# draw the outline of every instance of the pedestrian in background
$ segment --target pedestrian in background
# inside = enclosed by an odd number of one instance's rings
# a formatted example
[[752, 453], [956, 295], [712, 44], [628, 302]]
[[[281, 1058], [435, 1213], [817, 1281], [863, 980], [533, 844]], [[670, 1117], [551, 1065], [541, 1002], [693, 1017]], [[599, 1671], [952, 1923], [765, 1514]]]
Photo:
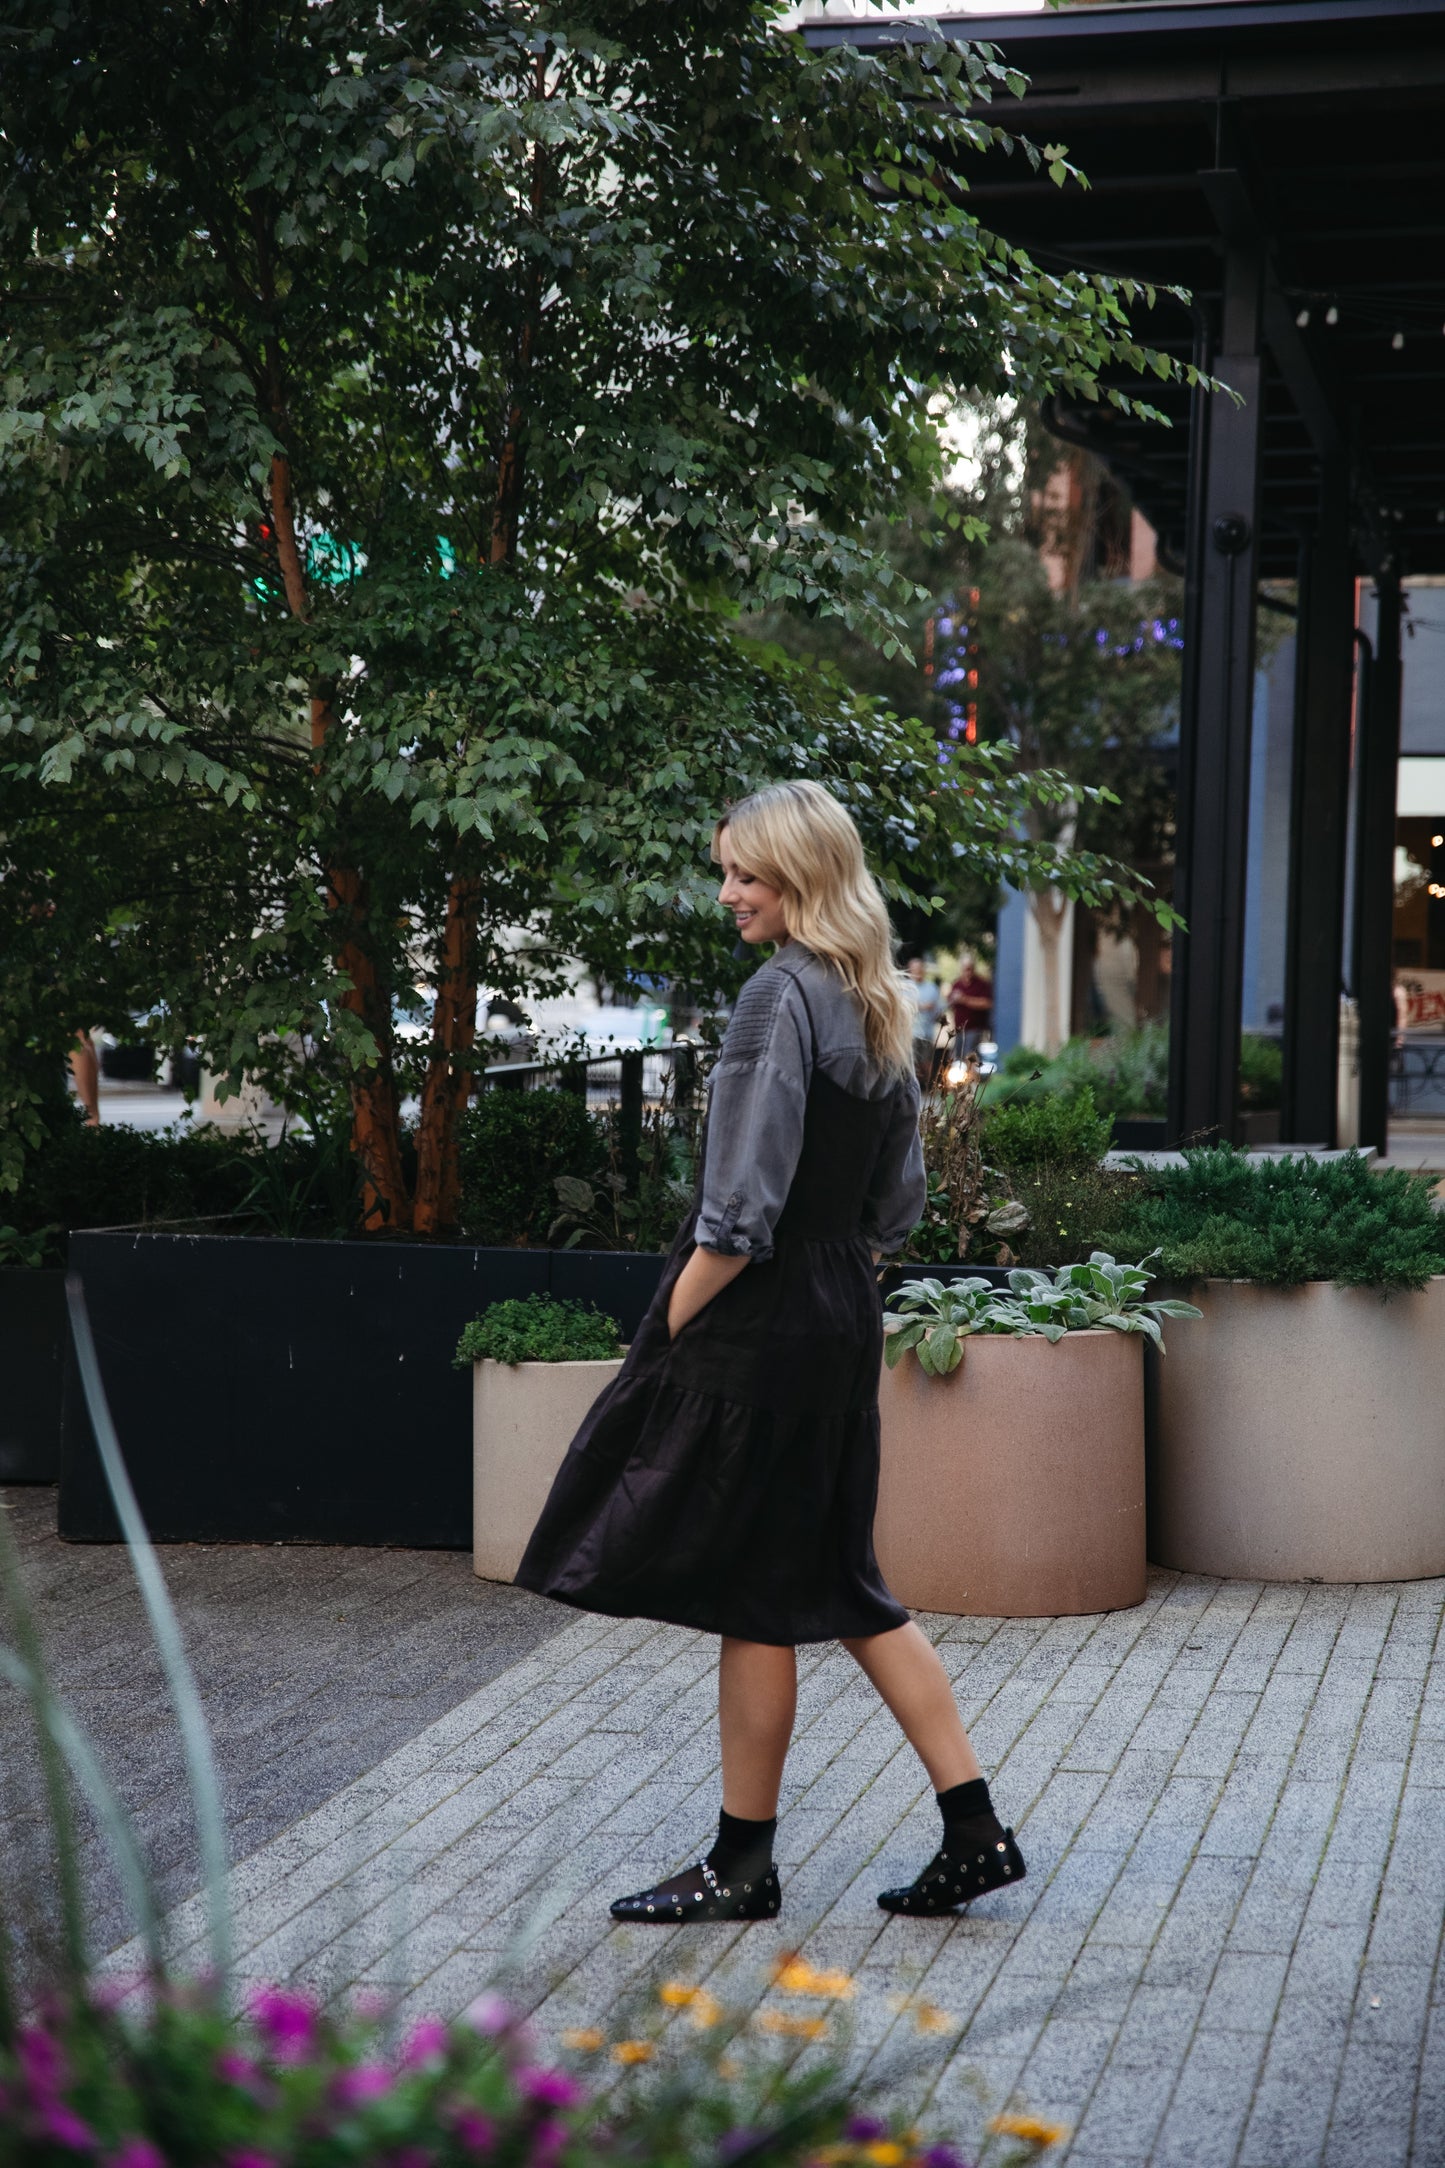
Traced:
[[993, 983], [990, 974], [966, 950], [959, 972], [949, 989], [947, 999], [954, 1030], [954, 1055], [960, 1060], [977, 1049], [989, 1032], [992, 1023]]
[[698, 1195], [619, 1375], [593, 1406], [569, 1450], [517, 1574], [519, 1585], [601, 1614], [657, 1619], [720, 1635], [719, 1696], [723, 1797], [717, 1838], [704, 1859], [611, 1906], [618, 1920], [656, 1924], [773, 1918], [782, 1904], [773, 1851], [780, 1787], [796, 1709], [796, 1645], [837, 1639], [861, 1666], [917, 1751], [937, 1795], [944, 1828], [939, 1852], [912, 1882], [882, 1891], [877, 1902], [891, 1912], [934, 1916], [1024, 1875], [1013, 1832], [1000, 1827], [938, 1653], [886, 1587], [873, 1552], [882, 1325], [875, 1264], [913, 1230], [926, 1198], [912, 1060], [917, 1009], [909, 981], [893, 966], [888, 915], [849, 814], [818, 784], [794, 780], [739, 802], [716, 827], [712, 851], [724, 874], [719, 898], [744, 943], [776, 952], [742, 988], [712, 1079]]

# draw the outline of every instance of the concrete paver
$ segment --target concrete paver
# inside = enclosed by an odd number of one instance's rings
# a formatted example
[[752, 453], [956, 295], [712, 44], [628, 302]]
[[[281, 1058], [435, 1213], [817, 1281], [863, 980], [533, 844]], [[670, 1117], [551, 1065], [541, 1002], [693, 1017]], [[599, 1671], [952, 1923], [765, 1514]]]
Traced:
[[[1445, 2155], [1445, 1983], [1439, 1966], [1445, 1902], [1445, 1582], [1369, 1589], [1276, 1588], [1157, 1573], [1139, 1609], [1090, 1620], [921, 1621], [949, 1667], [1003, 1813], [1019, 1827], [1029, 1879], [946, 1922], [891, 1921], [876, 1909], [876, 1889], [918, 1867], [935, 1845], [936, 1817], [924, 1774], [848, 1658], [832, 1646], [800, 1652], [799, 1728], [779, 1824], [786, 1907], [778, 1924], [648, 1931], [613, 1927], [606, 1902], [694, 1857], [711, 1835], [718, 1799], [712, 1641], [678, 1629], [577, 1617], [239, 1866], [234, 1880], [244, 1976], [301, 1976], [331, 1995], [384, 1982], [408, 2011], [458, 2011], [495, 1976], [507, 1974], [545, 2036], [576, 2023], [620, 2024], [619, 2004], [669, 1973], [713, 1981], [733, 2001], [757, 1998], [781, 1949], [856, 1975], [849, 2053], [937, 2121], [977, 2136], [981, 2077], [998, 2107], [1015, 2095], [1073, 2129], [1063, 2157], [1083, 2168], [1438, 2168]], [[204, 1954], [204, 1911], [194, 1899], [172, 1914], [174, 1945], [194, 1962]], [[919, 2000], [948, 2015], [925, 2038], [915, 2027]]]

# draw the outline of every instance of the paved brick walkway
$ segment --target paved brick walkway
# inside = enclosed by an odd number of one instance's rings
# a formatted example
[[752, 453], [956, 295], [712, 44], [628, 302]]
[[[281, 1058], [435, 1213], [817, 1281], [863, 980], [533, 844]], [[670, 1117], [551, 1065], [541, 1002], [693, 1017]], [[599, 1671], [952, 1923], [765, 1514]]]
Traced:
[[[334, 1995], [361, 1981], [392, 1984], [410, 2009], [459, 2010], [512, 1957], [542, 2027], [615, 2018], [617, 1999], [663, 1972], [720, 1978], [733, 1998], [759, 1993], [767, 1962], [784, 1946], [857, 1975], [852, 2054], [886, 2061], [895, 2084], [965, 2136], [982, 2119], [969, 2074], [1074, 2126], [1073, 2167], [1436, 2168], [1445, 2160], [1445, 1981], [1439, 1966], [1445, 1887], [1445, 1583], [1357, 1589], [1224, 1583], [1158, 1574], [1141, 1609], [1100, 1618], [1012, 1622], [924, 1620], [953, 1676], [1001, 1807], [1019, 1826], [1031, 1876], [954, 1922], [887, 1921], [872, 1902], [877, 1888], [917, 1867], [932, 1848], [935, 1816], [918, 1767], [849, 1659], [832, 1648], [807, 1653], [780, 1837], [786, 1912], [777, 1927], [615, 1930], [605, 1902], [697, 1854], [718, 1804], [711, 1642], [680, 1630], [579, 1618], [236, 1869], [235, 1890], [246, 1977], [301, 1976]], [[922, 2038], [899, 1998], [913, 1995], [951, 2014], [946, 2036]], [[175, 1915], [179, 1947], [198, 1948], [199, 1906]]]

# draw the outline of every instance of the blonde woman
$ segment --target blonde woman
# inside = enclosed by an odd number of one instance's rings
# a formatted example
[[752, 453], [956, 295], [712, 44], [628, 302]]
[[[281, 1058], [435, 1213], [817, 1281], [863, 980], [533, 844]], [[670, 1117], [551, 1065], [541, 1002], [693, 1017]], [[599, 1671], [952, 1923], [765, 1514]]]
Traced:
[[660, 1924], [773, 1918], [782, 1903], [773, 1850], [780, 1785], [796, 1712], [796, 1644], [838, 1639], [869, 1677], [924, 1763], [944, 1819], [940, 1852], [913, 1882], [878, 1897], [889, 1912], [936, 1916], [1025, 1873], [1012, 1832], [1000, 1827], [937, 1652], [884, 1585], [871, 1543], [879, 1464], [877, 1390], [883, 1333], [874, 1267], [916, 1224], [925, 1196], [911, 1055], [914, 1003], [892, 960], [887, 914], [849, 814], [817, 783], [774, 784], [735, 804], [714, 831], [723, 907], [748, 945], [775, 951], [739, 996], [713, 1076], [698, 1199], [673, 1248], [654, 1301], [618, 1377], [594, 1405], [571, 1447], [517, 1574], [521, 1585], [592, 1611], [672, 1622], [722, 1636], [718, 1687], [724, 1797], [717, 1839], [705, 1859], [610, 1908], [617, 1919]]

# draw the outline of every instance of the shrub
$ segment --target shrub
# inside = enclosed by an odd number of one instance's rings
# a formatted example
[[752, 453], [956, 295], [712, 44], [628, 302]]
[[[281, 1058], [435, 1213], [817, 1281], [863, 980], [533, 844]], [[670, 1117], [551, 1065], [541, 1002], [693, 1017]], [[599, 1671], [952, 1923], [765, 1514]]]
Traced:
[[1247, 1032], [1241, 1039], [1239, 1074], [1239, 1101], [1244, 1108], [1257, 1111], [1279, 1109], [1282, 1097], [1282, 1047], [1280, 1041]]
[[[123, 1126], [83, 1127], [78, 1120], [65, 1123], [27, 1160], [21, 1187], [14, 1200], [15, 1225], [22, 1233], [51, 1230], [46, 1261], [59, 1261], [64, 1249], [63, 1234], [69, 1229], [225, 1218], [242, 1211], [256, 1177], [261, 1153], [269, 1148], [250, 1136], [177, 1126], [163, 1132], [143, 1132]], [[297, 1167], [307, 1153], [309, 1140], [294, 1140]]]
[[617, 1321], [587, 1304], [543, 1294], [495, 1303], [464, 1328], [454, 1360], [458, 1368], [486, 1358], [513, 1365], [526, 1361], [539, 1362], [593, 1361], [614, 1359], [621, 1353], [621, 1332]]
[[[1075, 1261], [1100, 1246], [1116, 1255], [1126, 1254], [1116, 1231], [1138, 1189], [1138, 1177], [1130, 1171], [1078, 1164], [1071, 1166], [1046, 1165], [1014, 1173], [1011, 1181], [1017, 1201], [1028, 1215], [1028, 1228], [1016, 1244], [1025, 1265], [1049, 1269]], [[1143, 1255], [1130, 1248], [1129, 1255]]]
[[1095, 1166], [1112, 1145], [1112, 1122], [1097, 1112], [1092, 1088], [1086, 1085], [1074, 1095], [1052, 1094], [1034, 1101], [1000, 1106], [985, 1113], [983, 1143], [988, 1158], [1008, 1171], [1032, 1169], [1047, 1165], [1066, 1168]]
[[1283, 1285], [1318, 1280], [1384, 1288], [1420, 1288], [1432, 1275], [1445, 1272], [1445, 1222], [1434, 1209], [1432, 1179], [1396, 1170], [1372, 1171], [1363, 1157], [1352, 1154], [1332, 1161], [1293, 1155], [1255, 1159], [1227, 1146], [1186, 1152], [1184, 1166], [1154, 1170], [1141, 1178], [1114, 1229], [1116, 1248], [1125, 1256], [1159, 1252], [1161, 1270], [1172, 1279], [1225, 1278]]
[[545, 1244], [556, 1212], [555, 1180], [560, 1176], [591, 1182], [602, 1179], [608, 1153], [602, 1125], [590, 1114], [582, 1094], [553, 1088], [519, 1091], [495, 1087], [482, 1090], [463, 1118], [461, 1137], [461, 1225], [472, 1241], [499, 1246]]
[[1006, 1063], [996, 1098], [1007, 1103], [1038, 1102], [1054, 1097], [1070, 1100], [1090, 1090], [1098, 1113], [1104, 1117], [1157, 1118], [1165, 1114], [1168, 1070], [1168, 1024], [1158, 1022], [1092, 1039], [1082, 1037], [1069, 1041], [1051, 1061], [1031, 1056], [1027, 1066]]

